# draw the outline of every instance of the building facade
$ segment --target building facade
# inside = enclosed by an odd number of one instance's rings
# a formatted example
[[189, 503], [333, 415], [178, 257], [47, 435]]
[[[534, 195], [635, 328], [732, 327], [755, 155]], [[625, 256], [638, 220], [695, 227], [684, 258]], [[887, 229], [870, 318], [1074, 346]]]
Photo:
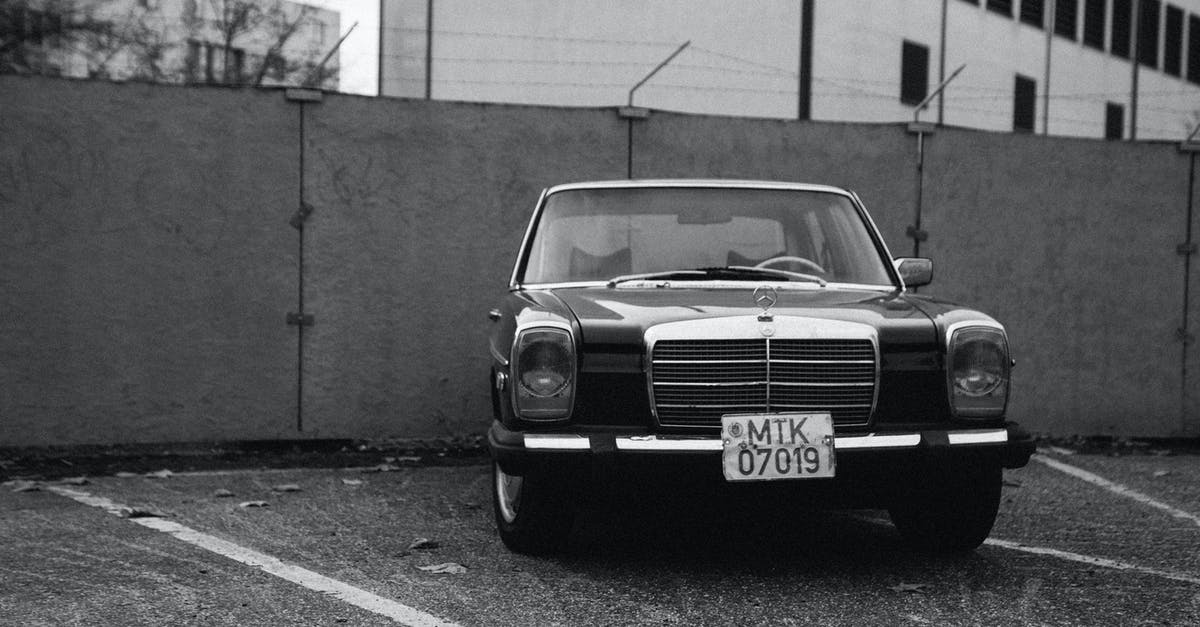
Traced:
[[338, 55], [333, 51], [339, 35], [339, 13], [286, 0], [12, 0], [1, 11], [0, 31], [7, 42], [0, 62], [4, 71], [73, 77], [181, 83], [273, 85], [312, 85], [336, 91], [338, 83]]
[[[753, 0], [682, 0], [589, 2], [585, 0], [519, 0], [480, 4], [469, 0], [381, 0], [380, 95], [390, 96], [574, 106], [636, 105], [659, 109], [707, 114], [842, 121], [893, 122], [914, 120], [917, 107], [944, 79], [955, 76], [919, 115], [920, 120], [977, 129], [1116, 139], [1182, 139], [1200, 122], [1200, 0]], [[680, 53], [631, 96], [630, 89], [687, 42]]]

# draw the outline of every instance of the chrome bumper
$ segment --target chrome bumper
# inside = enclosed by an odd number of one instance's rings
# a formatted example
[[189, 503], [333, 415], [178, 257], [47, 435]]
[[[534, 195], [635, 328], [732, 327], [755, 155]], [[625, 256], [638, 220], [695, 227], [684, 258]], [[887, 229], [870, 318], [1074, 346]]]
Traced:
[[[618, 436], [614, 438], [616, 450], [636, 452], [691, 452], [722, 451], [722, 441], [718, 438], [651, 436]], [[922, 446], [922, 432], [902, 433], [847, 435], [835, 436], [834, 450], [889, 450], [915, 448]], [[571, 434], [523, 434], [524, 447], [529, 450], [557, 451], [588, 450], [592, 447], [591, 440], [587, 435]], [[994, 428], [943, 432], [950, 446], [1007, 444], [1008, 440], [1008, 429]]]

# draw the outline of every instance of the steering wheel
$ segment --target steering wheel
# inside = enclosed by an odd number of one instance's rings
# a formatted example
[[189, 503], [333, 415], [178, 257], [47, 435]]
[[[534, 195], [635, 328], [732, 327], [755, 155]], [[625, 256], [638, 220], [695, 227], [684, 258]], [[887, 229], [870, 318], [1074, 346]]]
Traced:
[[819, 274], [826, 274], [825, 269], [814, 261], [803, 257], [788, 255], [782, 255], [770, 258], [756, 264], [754, 267], [759, 268], [764, 268], [785, 263], [793, 263], [808, 267]]

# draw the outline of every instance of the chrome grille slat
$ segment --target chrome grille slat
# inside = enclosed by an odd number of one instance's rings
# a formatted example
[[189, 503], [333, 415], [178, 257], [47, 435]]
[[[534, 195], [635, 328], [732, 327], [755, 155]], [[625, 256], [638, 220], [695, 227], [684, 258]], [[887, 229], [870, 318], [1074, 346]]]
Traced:
[[722, 414], [774, 411], [830, 411], [836, 425], [860, 425], [869, 422], [876, 387], [876, 357], [874, 344], [869, 340], [808, 339], [763, 339], [661, 340], [655, 343], [651, 357], [652, 395], [660, 424], [671, 426], [717, 426]]

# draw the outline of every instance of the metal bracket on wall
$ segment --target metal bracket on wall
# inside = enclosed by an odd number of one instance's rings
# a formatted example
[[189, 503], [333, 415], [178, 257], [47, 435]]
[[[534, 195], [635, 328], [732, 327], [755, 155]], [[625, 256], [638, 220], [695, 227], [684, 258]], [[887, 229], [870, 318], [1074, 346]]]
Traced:
[[312, 314], [289, 312], [286, 317], [286, 323], [291, 326], [298, 326], [305, 327], [314, 326], [315, 322], [315, 318]]
[[285, 90], [285, 96], [286, 100], [294, 102], [311, 102], [318, 103], [322, 101], [323, 95], [322, 91], [313, 89], [297, 88], [289, 88]]
[[928, 122], [909, 122], [906, 128], [909, 134], [933, 134], [937, 128], [936, 124]]
[[925, 242], [928, 238], [928, 232], [911, 225], [906, 228], [906, 236], [918, 242]]
[[297, 210], [288, 222], [294, 228], [298, 230], [302, 229], [305, 222], [314, 210], [313, 206], [305, 202], [302, 202]]
[[618, 115], [620, 118], [633, 120], [640, 119], [647, 119], [650, 114], [649, 108], [630, 106], [622, 106], [617, 109]]

